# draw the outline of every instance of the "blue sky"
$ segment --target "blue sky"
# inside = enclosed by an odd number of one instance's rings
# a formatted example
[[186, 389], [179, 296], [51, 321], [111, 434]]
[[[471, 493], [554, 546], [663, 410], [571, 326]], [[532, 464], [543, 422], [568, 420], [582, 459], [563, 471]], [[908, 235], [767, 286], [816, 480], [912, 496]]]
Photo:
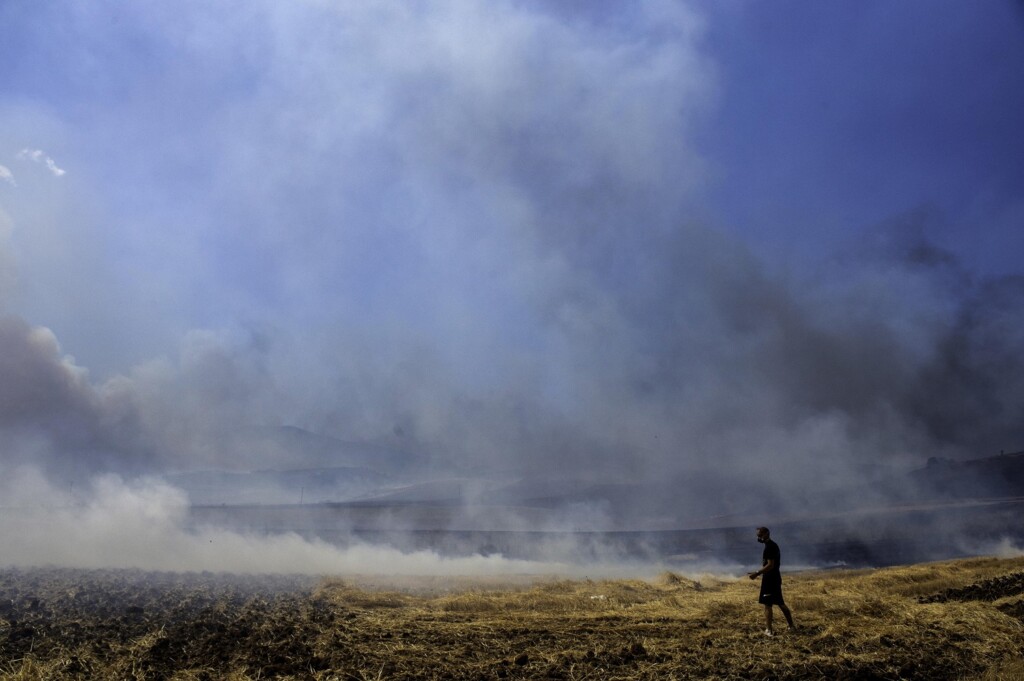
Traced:
[[240, 7], [214, 3], [5, 3], [0, 6], [0, 296], [12, 358], [24, 352], [50, 373], [52, 390], [73, 392], [60, 413], [30, 414], [32, 426], [75, 421], [91, 440], [53, 447], [141, 458], [202, 460], [212, 449], [204, 437], [247, 425], [294, 424], [336, 436], [407, 447], [457, 461], [530, 468], [556, 461], [645, 470], [696, 468], [723, 450], [737, 466], [766, 450], [788, 452], [793, 461], [914, 460], [936, 451], [961, 455], [1024, 447], [1019, 395], [996, 378], [1020, 376], [1020, 256], [1024, 249], [1024, 10], [1018, 2], [980, 2], [426, 3], [254, 2]]
[[725, 223], [752, 235], [761, 243], [785, 244], [807, 254], [844, 247], [848, 238], [892, 216], [928, 205], [937, 213], [931, 237], [984, 271], [1017, 272], [1021, 245], [1021, 179], [1024, 175], [1024, 139], [1019, 130], [1020, 111], [1024, 111], [1024, 10], [1018, 2], [896, 2], [828, 3], [780, 3], [708, 4], [715, 13], [706, 39], [720, 69], [724, 90], [706, 153], [722, 162], [727, 178], [716, 187], [715, 206]]

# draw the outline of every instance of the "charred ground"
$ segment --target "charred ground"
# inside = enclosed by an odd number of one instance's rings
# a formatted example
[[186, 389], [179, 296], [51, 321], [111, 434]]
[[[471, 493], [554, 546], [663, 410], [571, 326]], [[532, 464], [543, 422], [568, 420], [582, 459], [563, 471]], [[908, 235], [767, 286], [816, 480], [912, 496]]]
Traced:
[[813, 572], [786, 575], [788, 598], [799, 623], [799, 632], [764, 639], [751, 581], [709, 577], [692, 580], [670, 572], [650, 581], [628, 580], [607, 581], [544, 579], [530, 583], [440, 579], [383, 583], [366, 579], [325, 579], [49, 569], [0, 571], [0, 678], [15, 679], [504, 679], [864, 678], [895, 679], [1012, 678], [1024, 671], [1024, 588], [1019, 579], [1024, 560], [983, 558], [876, 570]]

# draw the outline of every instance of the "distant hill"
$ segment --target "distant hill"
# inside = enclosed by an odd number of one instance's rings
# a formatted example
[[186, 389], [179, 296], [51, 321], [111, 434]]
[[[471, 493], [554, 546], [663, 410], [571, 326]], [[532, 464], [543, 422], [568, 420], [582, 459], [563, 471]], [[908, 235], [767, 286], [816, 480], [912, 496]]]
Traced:
[[343, 440], [293, 426], [252, 427], [237, 434], [236, 441], [254, 446], [272, 449], [275, 456], [273, 460], [278, 465], [269, 465], [265, 468], [287, 469], [290, 461], [304, 463], [293, 467], [327, 467], [346, 466], [367, 467], [384, 472], [395, 471], [414, 464], [417, 458], [410, 452], [369, 443]]
[[[272, 464], [247, 470], [192, 471], [170, 476], [171, 482], [187, 491], [193, 505], [221, 505], [328, 504], [333, 516], [348, 517], [358, 526], [386, 528], [389, 521], [400, 517], [402, 527], [434, 532], [457, 526], [465, 529], [498, 531], [571, 528], [606, 532], [710, 530], [746, 527], [756, 524], [810, 523], [813, 527], [799, 530], [809, 544], [820, 544], [820, 535], [841, 523], [911, 525], [909, 514], [918, 512], [960, 526], [960, 515], [970, 515], [970, 524], [1002, 533], [1019, 507], [990, 506], [1010, 498], [1024, 498], [1024, 452], [957, 461], [932, 457], [924, 467], [907, 472], [881, 468], [860, 470], [848, 484], [831, 487], [778, 488], [725, 471], [709, 471], [654, 480], [609, 479], [593, 473], [568, 476], [467, 473], [450, 467], [432, 469], [410, 452], [333, 438], [294, 427], [250, 428], [233, 443], [260, 454], [249, 459]], [[867, 533], [874, 538], [889, 535], [882, 526]], [[912, 542], [902, 535], [891, 542], [894, 546]], [[968, 512], [965, 505], [985, 506]]]
[[418, 473], [419, 463], [414, 453], [369, 443], [348, 441], [312, 432], [293, 426], [247, 428], [226, 435], [220, 443], [220, 460], [208, 469], [176, 472], [166, 475], [168, 481], [186, 491], [192, 504], [272, 504], [333, 502], [361, 497], [411, 481]]
[[288, 504], [329, 502], [360, 497], [385, 485], [393, 484], [393, 478], [367, 467], [331, 467], [280, 471], [270, 470], [247, 472], [234, 472], [214, 470], [193, 471], [166, 476], [168, 481], [186, 492], [192, 505], [247, 504]]
[[415, 452], [368, 442], [344, 440], [293, 426], [256, 426], [221, 432], [211, 444], [210, 455], [205, 458], [207, 466], [223, 470], [240, 471], [267, 470], [294, 470], [316, 468], [351, 467], [366, 467], [388, 474], [419, 466], [422, 459]]
[[908, 477], [918, 495], [927, 498], [950, 499], [1024, 496], [1024, 451], [963, 461], [932, 457], [925, 467], [908, 473]]

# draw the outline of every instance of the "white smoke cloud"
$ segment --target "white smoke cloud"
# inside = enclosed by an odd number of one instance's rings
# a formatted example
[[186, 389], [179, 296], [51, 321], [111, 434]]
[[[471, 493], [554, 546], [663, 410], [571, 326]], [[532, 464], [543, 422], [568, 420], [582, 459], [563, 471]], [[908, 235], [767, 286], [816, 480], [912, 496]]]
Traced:
[[355, 542], [346, 549], [291, 533], [269, 535], [247, 534], [214, 527], [187, 528], [188, 500], [183, 492], [155, 478], [127, 480], [111, 475], [82, 480], [80, 485], [57, 489], [37, 469], [25, 467], [5, 470], [0, 490], [0, 541], [5, 547], [2, 563], [24, 567], [46, 565], [87, 568], [132, 568], [179, 571], [225, 571], [235, 573], [283, 573], [325, 575], [534, 575], [575, 574], [583, 570], [592, 575], [621, 573], [627, 567], [613, 564], [577, 566], [568, 563], [506, 559], [500, 555], [445, 557], [433, 551], [401, 551], [395, 548]]
[[[112, 95], [92, 111], [88, 134], [43, 106], [0, 110], [0, 134], [61, 150], [75, 177], [36, 186], [5, 205], [19, 225], [0, 246], [0, 286], [9, 291], [15, 263], [21, 277], [15, 317], [0, 322], [0, 455], [12, 463], [35, 462], [54, 478], [153, 469], [293, 467], [307, 460], [272, 444], [238, 447], [232, 435], [253, 426], [298, 425], [321, 434], [409, 450], [422, 462], [508, 475], [662, 480], [692, 505], [743, 497], [749, 481], [780, 494], [855, 478], [858, 465], [1013, 447], [1021, 432], [1020, 285], [976, 280], [926, 241], [927, 216], [901, 217], [881, 231], [898, 236], [812, 271], [789, 271], [694, 218], [709, 173], [693, 129], [714, 110], [720, 77], [702, 45], [703, 20], [682, 3], [644, 3], [602, 23], [601, 17], [516, 2], [428, 2], [416, 6], [267, 2], [229, 9], [199, 1], [173, 7], [92, 3], [76, 8], [74, 38], [62, 43], [61, 61], [80, 65]], [[25, 148], [18, 159], [64, 172], [42, 149]], [[157, 63], [118, 51], [139, 43], [171, 59]], [[687, 487], [694, 471], [717, 474], [716, 485]], [[82, 362], [64, 356], [57, 336]]]
[[957, 548], [969, 555], [989, 555], [1004, 559], [1016, 558], [1024, 556], [1024, 546], [1021, 542], [1010, 537], [1004, 537], [997, 541], [979, 541], [968, 536], [960, 540]]

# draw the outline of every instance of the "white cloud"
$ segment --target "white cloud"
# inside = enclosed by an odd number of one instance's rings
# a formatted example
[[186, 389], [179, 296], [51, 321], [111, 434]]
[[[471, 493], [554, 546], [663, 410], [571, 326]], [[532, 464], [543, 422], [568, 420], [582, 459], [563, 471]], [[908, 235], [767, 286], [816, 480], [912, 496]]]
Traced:
[[57, 166], [56, 162], [49, 156], [45, 154], [42, 150], [25, 148], [16, 156], [22, 160], [29, 160], [38, 163], [43, 163], [50, 171], [53, 175], [58, 177], [64, 175], [66, 171]]
[[59, 176], [64, 175], [66, 171], [58, 167], [55, 163], [52, 158], [46, 158], [46, 164], [48, 168], [55, 176]]
[[19, 151], [18, 158], [22, 160], [30, 160], [38, 162], [45, 156], [41, 150], [31, 150], [26, 148]]
[[7, 166], [0, 165], [0, 180], [6, 181], [13, 185], [16, 185], [13, 174]]

